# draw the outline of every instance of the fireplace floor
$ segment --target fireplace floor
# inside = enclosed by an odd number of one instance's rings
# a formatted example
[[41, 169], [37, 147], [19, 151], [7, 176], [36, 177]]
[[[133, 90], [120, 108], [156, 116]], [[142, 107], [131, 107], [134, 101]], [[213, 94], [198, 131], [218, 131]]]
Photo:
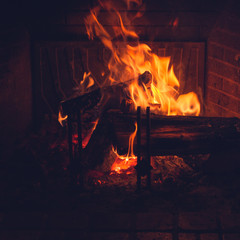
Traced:
[[182, 239], [186, 240], [191, 239], [197, 240], [201, 239], [232, 240], [236, 240], [240, 239], [240, 211], [239, 206], [240, 196], [235, 187], [215, 186], [212, 183], [207, 186], [201, 186], [191, 193], [163, 192], [154, 193], [144, 192], [140, 194], [122, 192], [120, 191], [113, 192], [89, 193], [66, 192], [50, 193], [45, 194], [25, 192], [16, 194], [15, 198], [9, 199], [7, 203], [1, 200], [0, 222], [1, 226], [0, 235], [1, 239], [13, 240], [20, 239], [108, 239], [126, 239], [130, 240], [141, 239], [147, 240], [152, 239]]
[[166, 181], [159, 187], [155, 187], [151, 192], [144, 189], [138, 194], [133, 187], [120, 186], [104, 187], [94, 186], [83, 191], [76, 188], [71, 188], [66, 181], [67, 177], [67, 151], [64, 147], [64, 133], [54, 124], [48, 124], [37, 134], [33, 134], [26, 139], [21, 141], [20, 146], [11, 159], [3, 161], [0, 171], [1, 180], [0, 215], [0, 239], [8, 240], [25, 239], [38, 239], [42, 240], [53, 239], [123, 239], [134, 240], [141, 239], [192, 240], [206, 240], [210, 239], [217, 240], [240, 240], [240, 176], [238, 172], [233, 173], [228, 171], [212, 174], [201, 172], [184, 183], [176, 184], [170, 181]]

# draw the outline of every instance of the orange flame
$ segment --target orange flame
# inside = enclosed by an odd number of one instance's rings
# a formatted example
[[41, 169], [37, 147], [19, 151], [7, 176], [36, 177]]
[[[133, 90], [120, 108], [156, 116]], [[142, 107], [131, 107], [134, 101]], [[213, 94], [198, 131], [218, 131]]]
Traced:
[[[101, 87], [108, 86], [114, 84], [129, 82], [128, 87], [124, 88], [127, 99], [131, 99], [132, 104], [136, 110], [138, 106], [145, 107], [150, 106], [152, 112], [157, 114], [172, 115], [199, 115], [201, 110], [199, 101], [197, 95], [193, 92], [180, 95], [179, 92], [180, 84], [174, 72], [173, 67], [170, 63], [170, 57], [160, 57], [152, 52], [151, 48], [147, 44], [139, 43], [139, 37], [136, 32], [131, 29], [126, 28], [125, 22], [127, 17], [122, 18], [121, 14], [117, 11], [112, 3], [108, 1], [104, 2], [99, 1], [100, 5], [90, 10], [90, 14], [85, 19], [85, 23], [86, 29], [89, 39], [93, 39], [95, 36], [99, 38], [104, 46], [110, 50], [112, 54], [108, 63], [109, 75], [101, 74], [106, 77]], [[121, 156], [113, 149], [116, 154], [116, 160], [112, 166], [111, 170], [120, 173], [122, 169], [127, 169], [136, 165], [136, 157], [133, 152], [133, 144], [137, 130], [137, 126], [135, 122], [136, 129], [129, 138], [129, 147], [127, 155]], [[101, 8], [104, 8], [118, 20], [119, 26], [113, 26], [111, 31], [107, 31], [100, 22], [98, 17], [101, 12]], [[84, 93], [87, 89], [95, 84], [94, 80], [90, 75], [91, 73], [84, 73], [83, 80], [80, 85], [80, 91]], [[142, 0], [125, 0], [128, 10], [132, 2], [140, 7]], [[97, 122], [86, 139], [83, 144], [85, 147], [97, 124]], [[68, 116], [62, 117], [59, 111], [59, 122], [62, 123]], [[177, 28], [178, 22], [177, 17], [172, 25]], [[122, 37], [123, 41], [112, 41], [118, 37]], [[149, 73], [146, 79], [140, 79], [145, 73]], [[127, 43], [128, 37], [136, 42]], [[88, 84], [86, 81], [88, 78]]]
[[[110, 50], [112, 54], [108, 64], [109, 74], [103, 84], [105, 86], [124, 82], [125, 83], [129, 82], [128, 87], [125, 88], [127, 99], [131, 99], [132, 104], [136, 110], [138, 106], [145, 107], [150, 106], [152, 112], [157, 114], [172, 115], [194, 115], [198, 116], [200, 113], [200, 103], [196, 94], [192, 92], [180, 95], [179, 92], [180, 84], [173, 70], [173, 65], [170, 65], [170, 57], [160, 57], [153, 53], [151, 49], [147, 44], [139, 43], [138, 40], [139, 36], [131, 29], [127, 29], [124, 24], [124, 20], [119, 12], [115, 8], [113, 4], [109, 2], [100, 2], [100, 6], [96, 7], [90, 11], [90, 15], [85, 20], [86, 29], [90, 40], [96, 36], [101, 40], [104, 46]], [[123, 170], [136, 165], [136, 157], [133, 153], [133, 142], [136, 134], [137, 128], [135, 123], [136, 128], [129, 138], [129, 147], [127, 155], [121, 156], [113, 149], [117, 156], [116, 160], [112, 166], [111, 170], [119, 173]], [[101, 7], [105, 8], [112, 15], [119, 20], [119, 27], [113, 26], [111, 31], [107, 31], [99, 21], [98, 16], [100, 13]], [[140, 0], [125, 0], [128, 10], [132, 2], [140, 6], [143, 2]], [[149, 73], [147, 78], [141, 81], [140, 78], [145, 72]], [[179, 21], [177, 17], [173, 23], [173, 27], [177, 27]], [[112, 41], [120, 36], [123, 38], [123, 41]], [[127, 42], [128, 37], [136, 42], [131, 44]]]
[[115, 154], [116, 154], [116, 158], [114, 163], [113, 164], [111, 168], [111, 171], [114, 171], [118, 173], [121, 173], [122, 170], [125, 170], [135, 166], [137, 162], [137, 157], [134, 155], [133, 150], [133, 145], [134, 141], [137, 131], [137, 124], [135, 121], [135, 131], [130, 135], [129, 140], [128, 153], [125, 155], [119, 155], [115, 149], [113, 147], [112, 149]]
[[[83, 79], [80, 84], [82, 84], [80, 85], [86, 84], [86, 86], [83, 87], [86, 89], [87, 89], [92, 86], [94, 85], [94, 81], [92, 77], [90, 76], [91, 74], [91, 72], [88, 73], [84, 72]], [[87, 84], [86, 83], [86, 79], [90, 80], [87, 82]]]
[[87, 135], [83, 138], [82, 142], [82, 146], [84, 149], [87, 145], [94, 131], [95, 130], [99, 120], [98, 118], [93, 124], [92, 128], [90, 130]]
[[[200, 115], [200, 104], [197, 96], [194, 92], [182, 95], [179, 94], [179, 90], [180, 84], [173, 70], [173, 65], [170, 65], [170, 57], [160, 57], [153, 53], [148, 45], [144, 44], [138, 42], [138, 35], [132, 30], [127, 29], [124, 25], [123, 19], [120, 13], [114, 9], [115, 10], [108, 13], [110, 14], [114, 14], [119, 18], [120, 31], [113, 31], [115, 35], [110, 35], [97, 19], [100, 10], [99, 6], [91, 11], [89, 16], [85, 20], [87, 32], [90, 39], [93, 39], [94, 35], [100, 38], [105, 47], [106, 47], [113, 53], [108, 64], [109, 74], [103, 85], [110, 85], [122, 82], [126, 82], [130, 79], [135, 79], [135, 81], [131, 81], [127, 89], [126, 95], [131, 99], [135, 109], [139, 106], [146, 107], [151, 105], [151, 111], [158, 114], [171, 115]], [[139, 85], [138, 77], [147, 71], [151, 74], [151, 78], [147, 83], [143, 82]], [[135, 44], [127, 44], [127, 37], [137, 40]], [[111, 40], [119, 36], [122, 36], [124, 41], [120, 42]]]
[[68, 117], [68, 115], [62, 116], [61, 110], [60, 109], [58, 116], [58, 120], [62, 127], [63, 125], [63, 121], [65, 121]]

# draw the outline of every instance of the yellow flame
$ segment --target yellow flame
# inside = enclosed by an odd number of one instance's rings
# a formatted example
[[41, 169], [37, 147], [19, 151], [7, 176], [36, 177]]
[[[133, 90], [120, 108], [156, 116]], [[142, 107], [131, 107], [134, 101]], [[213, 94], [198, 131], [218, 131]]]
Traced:
[[[130, 82], [127, 88], [125, 88], [127, 99], [132, 99], [130, 101], [136, 110], [138, 106], [145, 107], [150, 106], [152, 112], [157, 114], [172, 115], [199, 115], [201, 110], [199, 101], [197, 95], [193, 92], [180, 95], [179, 92], [180, 84], [174, 72], [173, 65], [170, 64], [171, 57], [160, 57], [152, 52], [151, 48], [147, 44], [139, 43], [137, 33], [127, 28], [124, 23], [125, 18], [123, 19], [121, 15], [115, 8], [111, 1], [100, 2], [100, 6], [96, 7], [90, 11], [90, 15], [85, 20], [86, 29], [90, 40], [96, 36], [102, 41], [103, 45], [111, 51], [111, 57], [108, 63], [109, 74], [106, 79], [103, 85], [111, 85], [123, 82], [125, 83]], [[133, 144], [137, 129], [137, 125], [135, 124], [136, 129], [131, 135], [129, 139], [129, 146], [127, 155], [123, 156], [118, 155], [117, 151], [113, 149], [118, 158], [112, 166], [112, 170], [120, 173], [122, 169], [126, 169], [136, 163], [136, 157], [133, 152]], [[119, 26], [112, 27], [112, 31], [107, 31], [99, 21], [98, 17], [100, 13], [101, 7], [109, 11], [109, 16], [114, 15], [112, 19], [119, 19]], [[128, 9], [130, 9], [131, 3], [137, 4], [139, 6], [142, 4], [142, 0], [125, 0]], [[113, 41], [113, 39], [122, 35], [123, 41]], [[145, 71], [149, 73], [147, 78], [140, 80], [140, 76], [144, 76]], [[135, 43], [131, 42], [131, 44], [127, 42], [128, 37], [135, 40]], [[178, 24], [178, 18], [172, 23], [175, 28]], [[128, 80], [133, 79], [133, 81]]]
[[[90, 87], [93, 86], [95, 82], [94, 81], [94, 80], [91, 76], [91, 72], [85, 73], [87, 72], [84, 72], [83, 79], [80, 83], [82, 86], [83, 84], [84, 89], [82, 90], [85, 91]], [[87, 81], [88, 78], [88, 83]]]
[[[105, 47], [111, 50], [112, 54], [108, 64], [109, 74], [108, 79], [105, 83], [105, 85], [109, 85], [120, 82], [126, 82], [130, 79], [137, 79], [129, 84], [126, 94], [132, 101], [135, 107], [140, 106], [144, 107], [151, 106], [151, 109], [154, 113], [170, 115], [200, 115], [200, 104], [197, 95], [193, 92], [188, 94], [180, 95], [179, 90], [180, 84], [174, 72], [173, 65], [170, 65], [170, 57], [160, 57], [153, 53], [150, 47], [146, 44], [140, 43], [137, 41], [133, 44], [127, 43], [126, 38], [130, 37], [138, 40], [138, 34], [132, 30], [127, 29], [124, 25], [123, 19], [118, 11], [109, 11], [109, 14], [116, 14], [120, 22], [120, 30], [117, 34], [123, 37], [124, 41], [120, 42], [112, 41], [116, 37], [116, 31], [113, 31], [115, 35], [111, 35], [102, 25], [97, 18], [100, 11], [100, 7], [96, 7], [91, 11], [89, 16], [85, 20], [87, 32], [90, 39], [93, 39], [94, 35], [100, 38]], [[145, 83], [141, 84], [137, 81], [138, 77], [146, 71], [148, 71], [152, 76], [151, 82], [146, 85]], [[130, 1], [126, 1], [127, 5], [130, 6]], [[132, 2], [141, 3], [138, 0]]]
[[[171, 57], [160, 57], [152, 52], [151, 48], [146, 44], [138, 42], [139, 35], [131, 29], [128, 29], [124, 23], [125, 20], [115, 8], [111, 1], [100, 2], [100, 5], [90, 10], [90, 14], [85, 18], [85, 23], [86, 29], [89, 39], [93, 39], [95, 36], [99, 38], [105, 47], [111, 51], [111, 57], [108, 63], [109, 74], [101, 74], [107, 78], [101, 87], [119, 83], [125, 83], [129, 82], [128, 87], [124, 88], [126, 99], [130, 99], [131, 103], [136, 110], [138, 106], [145, 107], [150, 106], [152, 112], [157, 114], [172, 115], [199, 115], [201, 110], [199, 101], [197, 95], [193, 92], [180, 95], [179, 91], [180, 85], [179, 81], [175, 75], [173, 65], [170, 64]], [[125, 156], [121, 156], [113, 149], [117, 156], [116, 160], [112, 166], [112, 170], [120, 173], [122, 169], [126, 169], [132, 166], [136, 165], [136, 157], [133, 152], [133, 144], [137, 130], [137, 126], [135, 122], [135, 130], [129, 138], [129, 145], [128, 152]], [[99, 21], [99, 16], [101, 13], [101, 8], [105, 8], [109, 12], [109, 16], [114, 15], [113, 19], [118, 19], [119, 26], [113, 26], [108, 32]], [[84, 90], [95, 84], [94, 79], [90, 77], [90, 73], [84, 73], [82, 84], [86, 85]], [[133, 3], [139, 6], [142, 4], [142, 0], [125, 0], [128, 10]], [[178, 24], [178, 18], [172, 23], [175, 28]], [[112, 41], [121, 36], [124, 41]], [[136, 42], [127, 43], [129, 37]], [[144, 78], [144, 72], [149, 73], [148, 77]], [[87, 77], [89, 80], [88, 84], [84, 84]]]
[[63, 125], [63, 121], [65, 121], [68, 117], [68, 115], [62, 116], [61, 110], [60, 109], [58, 116], [58, 120], [62, 127]]
[[135, 131], [130, 135], [129, 140], [128, 153], [125, 155], [119, 155], [116, 150], [112, 147], [112, 151], [116, 154], [116, 158], [114, 163], [113, 164], [111, 168], [111, 171], [114, 171], [118, 173], [121, 173], [122, 170], [125, 170], [131, 167], [136, 165], [137, 161], [137, 157], [134, 155], [133, 150], [133, 145], [134, 141], [137, 131], [137, 124], [135, 121]]

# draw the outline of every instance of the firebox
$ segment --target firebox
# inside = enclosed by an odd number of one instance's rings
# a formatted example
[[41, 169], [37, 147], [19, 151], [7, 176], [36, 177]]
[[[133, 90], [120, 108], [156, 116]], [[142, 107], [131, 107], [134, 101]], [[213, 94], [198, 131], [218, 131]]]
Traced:
[[[176, 4], [174, 8], [171, 3], [164, 5], [153, 2], [148, 4], [140, 1], [124, 3], [116, 3], [108, 2], [68, 10], [65, 16], [65, 24], [72, 27], [78, 28], [80, 32], [66, 33], [67, 41], [61, 40], [61, 28], [54, 37], [60, 34], [57, 42], [50, 33], [48, 40], [39, 38], [39, 33], [35, 33], [38, 39], [34, 44], [34, 73], [35, 79], [33, 87], [34, 92], [35, 122], [38, 127], [46, 116], [56, 115], [60, 106], [60, 119], [68, 118], [69, 146], [71, 163], [81, 156], [83, 151], [90, 153], [83, 157], [88, 160], [90, 166], [95, 164], [90, 158], [92, 149], [102, 147], [101, 151], [96, 151], [100, 156], [92, 156], [96, 163], [104, 163], [105, 148], [104, 144], [94, 145], [91, 141], [91, 135], [95, 136], [94, 131], [107, 136], [103, 130], [98, 130], [99, 126], [107, 127], [102, 124], [102, 116], [109, 124], [111, 131], [120, 127], [113, 125], [119, 120], [110, 120], [104, 113], [109, 110], [119, 110], [126, 115], [130, 112], [136, 113], [137, 107], [144, 109], [149, 105], [153, 120], [157, 118], [154, 114], [167, 115], [200, 115], [204, 118], [187, 118], [173, 117], [176, 121], [168, 118], [162, 122], [169, 121], [176, 125], [174, 130], [169, 130], [168, 135], [174, 135], [179, 130], [179, 142], [175, 138], [171, 144], [163, 137], [154, 148], [163, 145], [162, 153], [159, 149], [157, 156], [166, 155], [165, 150], [167, 144], [176, 145], [173, 149], [189, 148], [194, 150], [187, 153], [183, 150], [181, 154], [195, 153], [198, 148], [198, 154], [206, 154], [212, 151], [200, 146], [202, 140], [216, 148], [229, 143], [219, 139], [228, 138], [233, 143], [237, 138], [237, 121], [233, 119], [229, 120], [213, 119], [206, 120], [204, 116], [217, 117], [233, 117], [238, 116], [238, 107], [237, 90], [230, 96], [222, 86], [238, 89], [237, 82], [229, 77], [227, 72], [223, 72], [225, 65], [234, 70], [238, 68], [238, 52], [218, 42], [215, 38], [227, 25], [219, 20], [227, 11], [221, 12], [222, 2], [218, 7], [210, 4], [194, 6], [187, 2], [180, 6]], [[189, 129], [194, 128], [203, 133], [210, 132], [218, 127], [234, 135], [233, 139], [227, 134], [213, 131], [217, 137], [210, 138], [209, 142], [201, 137], [196, 141], [195, 146], [184, 145], [184, 136], [187, 131], [189, 141], [193, 141]], [[116, 140], [118, 133], [108, 139], [92, 140], [106, 142], [106, 146], [113, 144], [111, 151], [124, 154], [136, 151], [133, 146], [122, 147], [119, 139]], [[127, 139], [140, 127], [139, 123], [134, 132], [134, 122], [130, 121]], [[73, 146], [72, 135], [75, 131], [78, 141], [78, 146]], [[184, 132], [181, 121], [190, 124]], [[229, 21], [235, 21], [234, 15], [229, 14]], [[76, 130], [72, 125], [72, 121], [77, 123]], [[190, 91], [195, 95], [188, 95], [189, 100], [185, 100]], [[115, 170], [121, 166], [114, 163]], [[231, 63], [227, 62], [232, 55]], [[172, 151], [166, 150], [170, 156]], [[202, 127], [196, 128], [197, 123]], [[89, 40], [85, 39], [88, 33]], [[123, 122], [129, 121], [123, 118]], [[91, 9], [89, 14], [87, 8]], [[135, 87], [133, 81], [137, 82]], [[80, 121], [83, 116], [83, 122]]]

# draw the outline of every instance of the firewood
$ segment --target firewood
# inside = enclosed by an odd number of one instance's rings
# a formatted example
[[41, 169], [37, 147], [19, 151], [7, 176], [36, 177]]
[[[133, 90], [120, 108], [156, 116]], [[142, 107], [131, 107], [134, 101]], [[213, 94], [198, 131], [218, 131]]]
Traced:
[[98, 89], [93, 91], [92, 91], [80, 96], [69, 99], [61, 102], [61, 106], [63, 111], [63, 114], [66, 115], [75, 113], [80, 110], [84, 110], [93, 108], [99, 102], [101, 98], [101, 93], [100, 89]]
[[140, 86], [144, 84], [147, 88], [149, 88], [151, 84], [152, 78], [152, 74], [148, 71], [146, 71], [138, 77], [138, 85]]
[[152, 78], [151, 73], [146, 71], [141, 75], [139, 75], [138, 79], [131, 79], [127, 81], [114, 84], [95, 89], [90, 91], [80, 96], [75, 97], [61, 102], [61, 106], [63, 110], [64, 115], [75, 113], [80, 110], [88, 110], [92, 108], [98, 104], [100, 113], [102, 111], [106, 111], [110, 109], [122, 109], [123, 112], [130, 112], [134, 108], [130, 105], [134, 104], [127, 94], [128, 85], [137, 80], [139, 86], [143, 88], [143, 84], [148, 87], [150, 86], [150, 82]]
[[[236, 148], [240, 146], [240, 120], [237, 118], [199, 117], [185, 116], [161, 116], [152, 114], [151, 119], [151, 155], [162, 155], [181, 154], [208, 153], [226, 149]], [[126, 153], [128, 146], [128, 140], [130, 135], [134, 130], [134, 123], [136, 120], [135, 114], [122, 114], [117, 111], [112, 111], [105, 114], [104, 119], [111, 123], [114, 130], [114, 137], [116, 146], [119, 150], [119, 153]], [[146, 135], [144, 130], [142, 130], [142, 146], [143, 152], [146, 142]], [[146, 118], [143, 114], [142, 121], [142, 129], [145, 129], [146, 123]], [[134, 145], [135, 153], [136, 151], [136, 140]]]

